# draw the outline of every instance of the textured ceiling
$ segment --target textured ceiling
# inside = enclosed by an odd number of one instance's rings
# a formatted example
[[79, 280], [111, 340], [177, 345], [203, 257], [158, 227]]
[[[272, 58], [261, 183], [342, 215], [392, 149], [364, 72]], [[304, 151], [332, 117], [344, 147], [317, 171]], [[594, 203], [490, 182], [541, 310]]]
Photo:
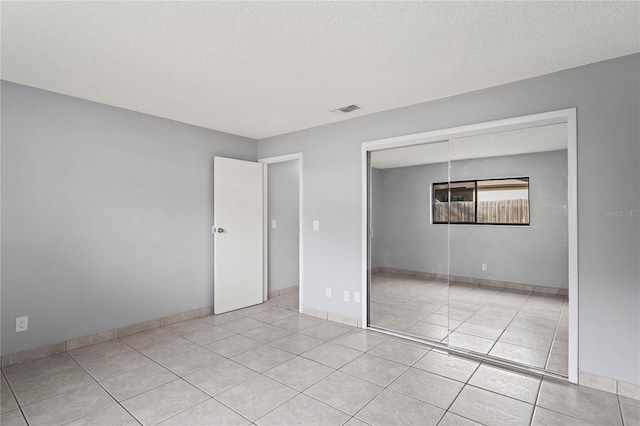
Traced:
[[[2, 79], [209, 128], [258, 139], [531, 77], [640, 51], [639, 2], [187, 2], [1, 2]], [[358, 103], [363, 109], [341, 117], [328, 111], [352, 103]]]
[[403, 167], [452, 161], [551, 151], [567, 149], [567, 124], [550, 125], [533, 127], [510, 131], [499, 132], [453, 139], [446, 141], [371, 152], [371, 166], [380, 169]]

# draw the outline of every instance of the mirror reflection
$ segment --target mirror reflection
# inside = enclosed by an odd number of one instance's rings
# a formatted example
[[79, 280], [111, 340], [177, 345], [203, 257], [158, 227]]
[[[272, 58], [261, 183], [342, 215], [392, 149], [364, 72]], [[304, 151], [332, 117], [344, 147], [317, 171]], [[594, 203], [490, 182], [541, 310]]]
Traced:
[[370, 325], [397, 331], [465, 350], [563, 374], [567, 374], [568, 307], [567, 129], [564, 123], [371, 152], [370, 216], [373, 233], [370, 239]]
[[376, 152], [371, 155], [372, 170], [371, 219], [373, 234], [371, 241], [370, 321], [372, 325], [444, 342], [448, 340], [448, 277], [449, 263], [447, 226], [435, 227], [431, 225], [431, 187], [429, 182], [448, 181], [448, 141], [418, 148], [428, 150], [430, 157], [440, 159], [426, 167], [410, 163], [415, 153], [409, 148]]

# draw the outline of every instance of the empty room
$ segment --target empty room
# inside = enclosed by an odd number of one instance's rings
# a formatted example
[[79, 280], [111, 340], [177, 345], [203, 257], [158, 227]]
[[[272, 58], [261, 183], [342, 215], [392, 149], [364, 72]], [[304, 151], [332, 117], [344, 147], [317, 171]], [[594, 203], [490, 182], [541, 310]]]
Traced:
[[105, 425], [442, 425], [573, 425], [638, 426], [640, 416], [640, 2], [326, 1], [175, 1], [0, 1], [0, 423], [4, 426]]

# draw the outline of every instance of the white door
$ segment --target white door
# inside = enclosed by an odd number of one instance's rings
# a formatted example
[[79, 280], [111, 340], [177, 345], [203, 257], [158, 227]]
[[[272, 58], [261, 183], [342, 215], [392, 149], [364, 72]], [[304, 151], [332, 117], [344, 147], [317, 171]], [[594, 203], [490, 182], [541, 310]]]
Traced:
[[258, 304], [263, 302], [263, 165], [258, 163], [220, 157], [214, 157], [214, 313], [218, 314]]

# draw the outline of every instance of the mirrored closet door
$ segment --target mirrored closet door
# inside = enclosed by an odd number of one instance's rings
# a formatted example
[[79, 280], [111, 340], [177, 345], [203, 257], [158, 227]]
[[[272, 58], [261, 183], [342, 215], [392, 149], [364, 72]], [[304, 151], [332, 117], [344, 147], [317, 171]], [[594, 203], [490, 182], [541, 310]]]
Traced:
[[445, 345], [459, 351], [553, 372], [564, 376], [568, 375], [568, 217], [567, 124], [559, 123], [450, 139], [443, 141], [375, 151], [369, 153], [369, 326], [392, 331]]
[[371, 271], [369, 294], [369, 313], [370, 325], [444, 343], [448, 342], [449, 332], [448, 319], [449, 286], [448, 277], [449, 263], [448, 226], [434, 226], [432, 218], [431, 189], [429, 182], [448, 182], [448, 141], [438, 143], [373, 152], [370, 159], [371, 168], [370, 219], [372, 234], [370, 238]]

